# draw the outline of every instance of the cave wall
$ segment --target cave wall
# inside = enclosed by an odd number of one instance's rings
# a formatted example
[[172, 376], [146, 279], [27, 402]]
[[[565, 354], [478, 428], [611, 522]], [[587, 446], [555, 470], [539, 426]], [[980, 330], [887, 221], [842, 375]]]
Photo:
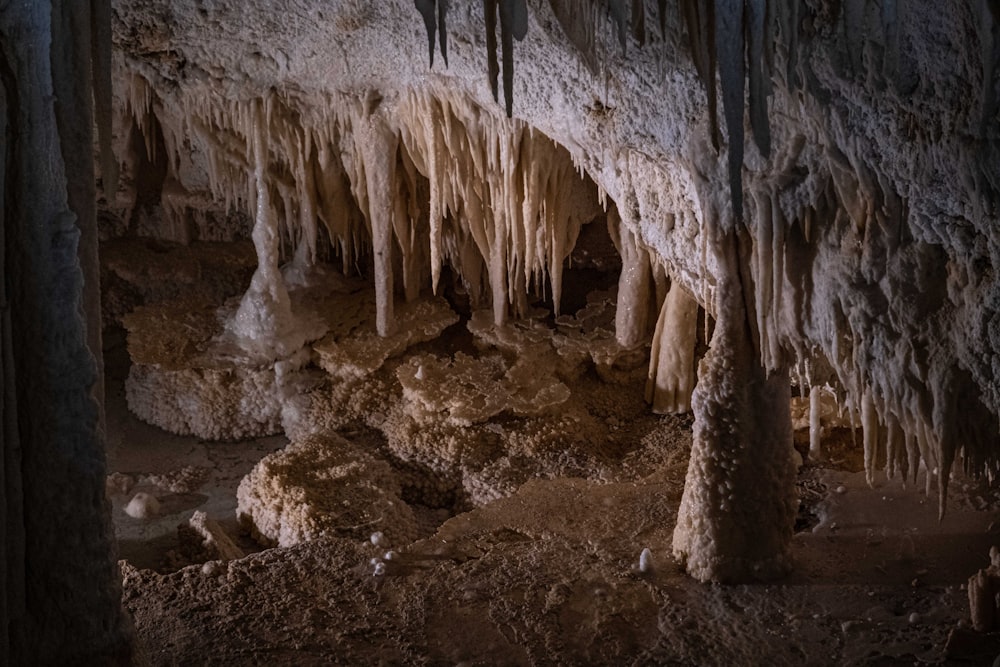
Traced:
[[105, 470], [103, 442], [100, 429], [99, 372], [90, 344], [99, 345], [99, 312], [92, 301], [97, 293], [95, 190], [92, 162], [91, 7], [85, 2], [5, 3], [0, 10], [0, 262], [3, 266], [2, 311], [2, 437], [0, 518], [0, 660], [6, 664], [130, 664], [131, 650], [128, 627], [120, 607], [120, 574], [112, 554], [110, 516], [104, 495]]

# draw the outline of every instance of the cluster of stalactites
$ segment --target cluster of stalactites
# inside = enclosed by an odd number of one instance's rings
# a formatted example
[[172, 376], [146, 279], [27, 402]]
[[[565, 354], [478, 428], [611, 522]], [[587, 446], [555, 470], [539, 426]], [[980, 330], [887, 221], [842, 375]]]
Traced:
[[[558, 311], [563, 269], [582, 225], [600, 213], [594, 185], [580, 174], [568, 152], [525, 124], [488, 113], [460, 97], [423, 91], [405, 94], [388, 109], [378, 100], [345, 95], [324, 101], [322, 116], [311, 115], [289, 98], [272, 92], [265, 100], [228, 100], [210, 92], [185, 92], [157, 115], [152, 86], [135, 74], [127, 81], [127, 104], [153, 155], [153, 117], [162, 133], [170, 170], [180, 171], [183, 151], [195, 150], [203, 155], [212, 197], [224, 207], [256, 213], [261, 185], [254, 177], [258, 156], [264, 160], [262, 176], [277, 231], [286, 280], [295, 280], [315, 262], [321, 223], [347, 271], [372, 247], [383, 334], [392, 329], [391, 301], [397, 273], [409, 300], [429, 285], [437, 290], [444, 264], [449, 264], [476, 301], [491, 296], [496, 321], [527, 312], [527, 293], [548, 290]], [[253, 134], [259, 121], [268, 140], [263, 157], [254, 154]]]
[[[844, 302], [816, 305], [812, 291], [814, 264], [802, 256], [802, 248], [823, 243], [822, 234], [856, 238], [863, 251], [846, 269], [855, 281], [874, 286], [901, 279], [890, 266], [899, 253], [933, 252], [906, 240], [909, 206], [890, 183], [848, 148], [829, 146], [824, 153], [826, 162], [812, 172], [821, 192], [813, 204], [793, 212], [783, 206], [779, 188], [772, 192], [763, 185], [749, 192], [748, 267], [744, 288], [752, 333], [762, 365], [771, 373], [791, 366], [798, 359], [798, 385], [803, 397], [810, 397], [811, 453], [820, 455], [819, 397], [830, 381], [852, 425], [860, 426], [868, 481], [873, 484], [877, 470], [883, 466], [888, 477], [915, 481], [922, 466], [928, 494], [935, 480], [943, 513], [952, 466], [959, 461], [967, 474], [994, 478], [999, 470], [1000, 423], [984, 405], [980, 389], [952, 352], [942, 346], [925, 355], [918, 352], [920, 344], [893, 332], [895, 308], [912, 308], [912, 304], [890, 304], [879, 334], [863, 307]], [[899, 337], [889, 350], [876, 351], [872, 346], [883, 336]]]
[[431, 278], [436, 290], [444, 261], [461, 272], [475, 297], [483, 270], [491, 291], [495, 322], [503, 323], [511, 307], [515, 316], [527, 313], [527, 292], [548, 284], [555, 309], [559, 311], [564, 263], [575, 245], [581, 226], [597, 214], [596, 198], [575, 168], [568, 152], [523, 123], [498, 117], [471, 106], [465, 100], [423, 92], [411, 92], [400, 104], [396, 116], [403, 148], [419, 173], [429, 181], [429, 227]]
[[[800, 0], [676, 0], [676, 6], [665, 0], [589, 0], [585, 2], [550, 0], [548, 4], [569, 42], [576, 48], [587, 67], [596, 74], [605, 44], [599, 37], [599, 25], [610, 17], [624, 53], [631, 35], [639, 47], [645, 44], [651, 31], [649, 17], [657, 16], [662, 40], [685, 43], [694, 66], [706, 89], [710, 142], [718, 150], [721, 138], [718, 120], [718, 89], [722, 94], [723, 117], [728, 137], [728, 162], [733, 219], [740, 221], [743, 216], [744, 115], [748, 113], [752, 136], [760, 153], [767, 158], [771, 148], [771, 132], [768, 119], [768, 102], [775, 80], [792, 90], [799, 88], [805, 78], [799, 67], [811, 35]], [[899, 0], [846, 0], [831, 5], [830, 19], [842, 35], [849, 65], [856, 76], [864, 76], [866, 43], [873, 39], [880, 43], [880, 76], [891, 82], [899, 75], [907, 3]], [[978, 160], [989, 164], [976, 173], [982, 194], [995, 203], [1000, 182], [992, 168], [998, 159], [1000, 140], [996, 135], [996, 121], [1000, 100], [997, 78], [1000, 68], [1000, 4], [995, 0], [978, 0], [973, 10], [979, 35], [982, 67], [982, 93], [980, 137], [986, 147]], [[525, 0], [483, 0], [489, 77], [494, 97], [498, 100], [497, 79], [502, 67], [506, 113], [511, 117], [514, 63], [513, 40], [524, 40], [528, 30], [528, 9]], [[436, 35], [447, 65], [447, 22], [448, 0], [415, 0], [427, 30], [432, 66]], [[502, 61], [497, 60], [497, 30], [499, 26]], [[783, 67], [779, 67], [776, 54], [782, 55]]]

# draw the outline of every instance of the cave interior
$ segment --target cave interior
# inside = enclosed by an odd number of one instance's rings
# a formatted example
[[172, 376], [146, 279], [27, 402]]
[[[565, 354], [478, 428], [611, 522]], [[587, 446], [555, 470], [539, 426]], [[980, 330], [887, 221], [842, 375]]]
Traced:
[[991, 267], [1000, 250], [1000, 2], [972, 0], [945, 11], [933, 0], [414, 0], [247, 0], [51, 0], [0, 4], [0, 326], [2, 392], [0, 652], [7, 664], [847, 664], [990, 664], [1000, 648], [1000, 284]]

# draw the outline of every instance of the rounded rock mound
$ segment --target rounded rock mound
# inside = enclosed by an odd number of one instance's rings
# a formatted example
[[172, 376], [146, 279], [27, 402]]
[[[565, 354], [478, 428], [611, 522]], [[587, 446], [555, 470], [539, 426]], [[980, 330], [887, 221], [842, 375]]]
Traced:
[[400, 498], [401, 488], [397, 475], [385, 461], [377, 459], [340, 436], [324, 434], [295, 443], [262, 459], [240, 483], [237, 493], [237, 515], [242, 525], [263, 545], [286, 547], [326, 536], [366, 539], [375, 531], [383, 532], [390, 544], [407, 544], [417, 537], [417, 523], [411, 508]]

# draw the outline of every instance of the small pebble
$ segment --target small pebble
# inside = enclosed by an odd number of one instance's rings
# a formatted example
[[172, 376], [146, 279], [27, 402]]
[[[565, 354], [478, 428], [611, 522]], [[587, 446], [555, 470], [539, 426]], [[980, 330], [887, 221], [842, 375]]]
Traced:
[[374, 569], [373, 576], [381, 576], [385, 574], [386, 568], [385, 563], [381, 562], [375, 563]]
[[372, 533], [370, 540], [373, 545], [378, 546], [385, 544], [385, 535], [380, 531]]
[[916, 612], [913, 612], [909, 615], [908, 620], [911, 625], [919, 623], [921, 619], [920, 614]]
[[202, 566], [201, 571], [203, 575], [211, 577], [218, 577], [225, 569], [221, 562], [216, 560], [217, 561], [211, 561], [205, 562]]
[[158, 500], [154, 496], [139, 491], [124, 508], [125, 513], [131, 517], [137, 519], [148, 519], [154, 517], [159, 514], [160, 508]]
[[639, 571], [643, 573], [649, 573], [653, 568], [652, 554], [649, 548], [644, 548], [640, 554], [639, 563]]
[[847, 492], [847, 490], [845, 486], [841, 485], [836, 488], [835, 492], [838, 494], [843, 494]]

